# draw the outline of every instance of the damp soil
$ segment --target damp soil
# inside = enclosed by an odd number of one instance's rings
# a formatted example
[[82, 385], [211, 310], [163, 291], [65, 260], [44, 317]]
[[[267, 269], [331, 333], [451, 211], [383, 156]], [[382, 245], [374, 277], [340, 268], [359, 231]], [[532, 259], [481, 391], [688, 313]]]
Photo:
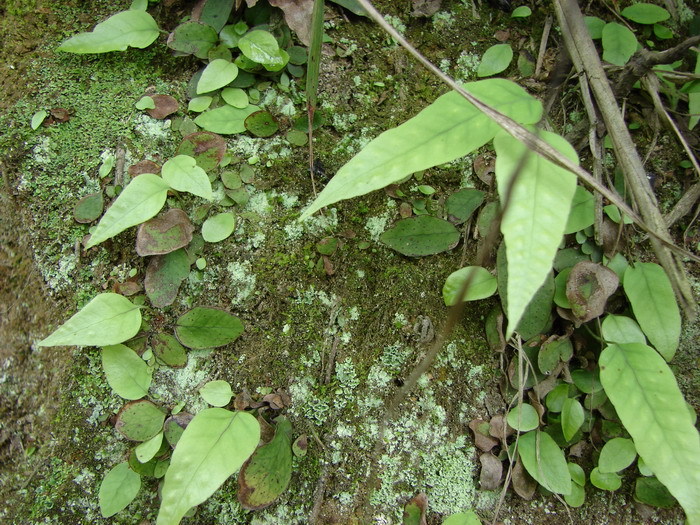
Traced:
[[[402, 403], [395, 421], [387, 425], [394, 436], [384, 448], [375, 446], [384, 405], [425, 352], [448, 315], [439, 293], [446, 275], [474, 257], [477, 243], [471, 235], [455, 252], [422, 259], [406, 259], [378, 244], [373, 228], [383, 228], [398, 216], [383, 191], [341, 205], [314, 229], [294, 234], [295, 200], [306, 203], [312, 194], [304, 147], [281, 159], [278, 150], [256, 150], [271, 166], [256, 166], [251, 192], [261, 206], [247, 208], [234, 242], [204, 248], [208, 269], [182, 286], [178, 303], [161, 311], [149, 312], [152, 327], [167, 327], [191, 306], [211, 305], [229, 309], [244, 321], [247, 332], [233, 345], [197, 357], [197, 365], [181, 374], [162, 374], [159, 397], [170, 408], [183, 399], [194, 412], [199, 388], [208, 379], [224, 379], [254, 397], [279, 389], [293, 396], [288, 412], [296, 435], [308, 434], [311, 450], [303, 460], [296, 460], [291, 489], [275, 505], [260, 514], [243, 512], [236, 503], [235, 482], [229, 482], [187, 523], [309, 523], [339, 524], [400, 523], [401, 505], [418, 491], [427, 491], [434, 501], [427, 523], [439, 523], [445, 514], [473, 507], [484, 517], [491, 517], [500, 495], [478, 491], [478, 460], [465, 422], [505, 410], [499, 386], [501, 361], [486, 345], [481, 325], [493, 302], [471, 305], [422, 387]], [[134, 232], [126, 232], [99, 251], [76, 255], [75, 245], [88, 230], [72, 221], [72, 206], [96, 179], [102, 150], [127, 150], [135, 159], [167, 160], [179, 143], [177, 132], [135, 132], [139, 117], [132, 104], [148, 90], [165, 90], [184, 101], [187, 81], [198, 66], [192, 59], [171, 57], [160, 41], [157, 49], [100, 57], [57, 57], [53, 50], [62, 39], [127, 6], [128, 2], [99, 3], [81, 1], [9, 0], [0, 9], [0, 109], [7, 132], [0, 142], [3, 185], [0, 194], [0, 471], [0, 521], [8, 523], [155, 523], [158, 481], [149, 479], [130, 509], [106, 521], [98, 514], [97, 495], [104, 472], [128, 455], [128, 444], [113, 431], [113, 417], [120, 405], [101, 375], [99, 352], [95, 349], [39, 348], [35, 344], [93, 296], [123, 279], [131, 268], [142, 274], [146, 264], [134, 254]], [[318, 133], [316, 151], [327, 173], [333, 173], [370, 137], [409, 118], [445, 90], [400, 50], [361, 18], [331, 9], [326, 28], [338, 45], [326, 47], [320, 91], [330, 123]], [[408, 25], [406, 35], [435, 62], [467, 72], [471, 58], [462, 52], [467, 44], [481, 52], [494, 42], [494, 31], [513, 27], [507, 16], [484, 5], [474, 11], [462, 2], [444, 0], [439, 34], [429, 20], [410, 18], [408, 9], [388, 1], [378, 5]], [[506, 494], [497, 519], [505, 523], [682, 523], [679, 509], [653, 509], [634, 502], [630, 483], [613, 494], [589, 489], [584, 507], [571, 510], [551, 496], [538, 495], [530, 503]], [[74, 121], [31, 132], [28, 122], [35, 110], [65, 106]], [[441, 193], [459, 186], [466, 165], [458, 164], [426, 173], [427, 181]], [[695, 347], [681, 357], [680, 383], [697, 409], [699, 378], [691, 370], [699, 350]], [[154, 8], [161, 27], [172, 28], [194, 2], [164, 2]], [[315, 250], [316, 242], [328, 234], [341, 239], [341, 246], [330, 259], [333, 275]], [[63, 150], [46, 154], [44, 136]], [[666, 166], [676, 165], [678, 153], [670, 147]], [[528, 86], [543, 97], [548, 89], [545, 83]], [[521, 43], [529, 34], [523, 28], [511, 37]], [[683, 185], [669, 185], [668, 193], [675, 196]], [[139, 65], [131, 71], [124, 65], [131, 60]]]

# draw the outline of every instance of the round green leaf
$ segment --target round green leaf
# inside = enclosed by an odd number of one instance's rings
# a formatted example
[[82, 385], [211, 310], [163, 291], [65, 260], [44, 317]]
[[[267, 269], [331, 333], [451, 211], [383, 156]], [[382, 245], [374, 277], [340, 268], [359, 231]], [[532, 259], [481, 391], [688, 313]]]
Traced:
[[583, 408], [579, 401], [573, 398], [567, 398], [563, 403], [561, 415], [561, 425], [563, 434], [566, 441], [571, 441], [571, 440], [584, 422], [585, 416]]
[[564, 403], [568, 398], [569, 392], [569, 384], [561, 384], [558, 385], [548, 393], [546, 399], [546, 403], [547, 409], [551, 411], [556, 413], [562, 411]]
[[136, 109], [143, 110], [151, 109], [155, 109], [156, 105], [154, 99], [150, 96], [144, 96], [135, 103]]
[[602, 31], [605, 25], [605, 21], [597, 17], [590, 16], [586, 16], [584, 19], [586, 25], [590, 36], [593, 40], [602, 38]]
[[624, 66], [636, 51], [638, 44], [636, 37], [628, 28], [620, 24], [613, 22], [609, 22], [604, 27], [602, 31], [603, 59], [606, 61], [618, 66]]
[[290, 144], [297, 146], [305, 146], [308, 142], [308, 134], [302, 131], [298, 130], [291, 130], [287, 133], [286, 137]]
[[594, 468], [590, 474], [590, 480], [592, 485], [602, 490], [615, 491], [621, 487], [621, 477], [615, 473], [601, 473], [598, 468]]
[[224, 212], [210, 217], [202, 224], [202, 236], [206, 242], [210, 242], [213, 243], [222, 241], [231, 235], [235, 228], [235, 217], [230, 213]]
[[201, 76], [197, 84], [197, 94], [207, 93], [223, 87], [227, 85], [235, 79], [238, 73], [238, 67], [234, 64], [224, 59], [219, 58], [211, 61], [203, 71]]
[[497, 44], [487, 49], [483, 56], [480, 64], [477, 70], [477, 77], [485, 77], [494, 75], [503, 71], [508, 68], [513, 57], [513, 51], [510, 44]]
[[466, 221], [483, 202], [485, 193], [479, 190], [468, 188], [464, 188], [450, 195], [445, 202], [445, 210], [448, 215], [448, 219], [454, 224], [460, 224]]
[[455, 247], [459, 241], [460, 233], [451, 223], [428, 215], [423, 215], [417, 217], [400, 220], [391, 228], [381, 235], [380, 241], [395, 250], [404, 255], [412, 257], [430, 255], [449, 250]]
[[160, 33], [159, 27], [153, 17], [145, 11], [137, 10], [127, 10], [116, 14], [96, 25], [92, 32], [81, 33], [70, 38], [61, 44], [57, 50], [73, 53], [104, 53], [114, 51], [123, 51], [130, 47], [143, 48], [147, 47], [155, 41]]
[[238, 46], [242, 53], [249, 59], [256, 63], [263, 65], [266, 69], [271, 67], [277, 70], [282, 69], [288, 60], [288, 55], [281, 50], [274, 36], [269, 32], [262, 30], [253, 30], [239, 39]]
[[145, 400], [128, 402], [117, 414], [115, 428], [123, 435], [130, 440], [143, 442], [149, 440], [161, 431], [165, 417], [165, 413], [152, 402]]
[[102, 214], [104, 207], [104, 201], [102, 192], [89, 194], [79, 200], [74, 209], [73, 214], [76, 222], [86, 224], [95, 221]]
[[645, 504], [657, 507], [668, 508], [673, 507], [676, 503], [675, 499], [664, 485], [659, 482], [657, 478], [653, 477], [637, 478], [635, 485], [635, 499]]
[[446, 306], [451, 306], [457, 303], [458, 295], [466, 281], [471, 277], [470, 285], [465, 294], [463, 300], [466, 301], [472, 301], [482, 299], [489, 297], [495, 293], [497, 288], [497, 278], [484, 268], [476, 266], [470, 266], [459, 269], [448, 276], [442, 290], [443, 298]]
[[671, 30], [664, 26], [659, 24], [654, 24], [653, 28], [654, 34], [657, 38], [664, 40], [673, 38], [674, 34]]
[[278, 131], [279, 127], [278, 123], [268, 111], [258, 111], [251, 114], [245, 119], [244, 124], [247, 130], [257, 137], [267, 137], [271, 136]]
[[520, 6], [513, 10], [513, 11], [511, 15], [511, 18], [522, 18], [529, 17], [532, 13], [530, 7], [526, 6]]
[[564, 499], [568, 505], [575, 508], [579, 507], [584, 504], [585, 498], [585, 491], [583, 487], [575, 483], [572, 483], [571, 488], [572, 490], [570, 494], [564, 495]]
[[637, 455], [634, 443], [631, 439], [621, 438], [614, 438], [607, 442], [603, 447], [601, 451], [598, 463], [598, 468], [601, 473], [613, 473], [618, 472], [626, 468], [633, 463]]
[[564, 233], [568, 234], [577, 232], [586, 228], [594, 223], [595, 211], [595, 199], [592, 193], [580, 186], [577, 186], [572, 203], [566, 226]]
[[602, 323], [601, 334], [607, 343], [616, 343], [620, 344], [629, 343], [646, 343], [646, 339], [642, 331], [637, 322], [630, 318], [625, 316], [611, 314], [606, 316]]
[[201, 59], [207, 58], [208, 52], [214, 46], [218, 39], [217, 33], [211, 26], [197, 22], [190, 21], [177, 26], [169, 36], [167, 44], [170, 48], [181, 53], [188, 54], [193, 54]]
[[179, 318], [176, 324], [175, 331], [180, 342], [189, 348], [198, 349], [217, 347], [231, 343], [243, 333], [244, 328], [242, 322], [236, 317], [223, 310], [207, 307], [198, 307], [191, 310]]
[[215, 109], [208, 110], [200, 114], [194, 121], [199, 126], [210, 132], [225, 134], [236, 134], [246, 131], [244, 120], [251, 114], [260, 109], [256, 106], [251, 105], [241, 109], [226, 105]]
[[244, 109], [249, 105], [249, 101], [247, 93], [243, 89], [239, 88], [235, 88], [229, 87], [222, 90], [221, 96], [225, 102], [235, 108]]
[[86, 245], [86, 249], [96, 245], [114, 236], [128, 228], [142, 223], [156, 215], [163, 206], [166, 200], [168, 191], [170, 187], [166, 181], [157, 175], [146, 173], [136, 177], [127, 185], [114, 202], [108, 209], [92, 233]]
[[109, 384], [116, 394], [128, 400], [140, 399], [146, 395], [150, 386], [152, 370], [140, 356], [130, 348], [122, 344], [105, 346], [102, 350], [102, 364]]
[[191, 508], [207, 500], [231, 475], [237, 471], [257, 447], [260, 437], [260, 426], [253, 415], [243, 412], [233, 412], [219, 408], [211, 408], [200, 411], [189, 424], [178, 441], [165, 477], [162, 492], [162, 499], [157, 524], [177, 524]]
[[188, 110], [192, 112], [202, 112], [209, 108], [212, 102], [212, 97], [208, 96], [199, 96], [190, 100], [188, 104]]
[[196, 161], [193, 157], [186, 155], [179, 155], [167, 161], [162, 167], [162, 177], [172, 188], [178, 191], [185, 191], [209, 200], [213, 199], [211, 184], [205, 171], [197, 165]]
[[649, 25], [664, 21], [670, 18], [670, 13], [665, 9], [657, 5], [649, 3], [635, 3], [630, 6], [622, 10], [621, 15], [639, 24]]
[[208, 381], [200, 390], [200, 394], [205, 401], [209, 404], [216, 407], [221, 407], [226, 406], [230, 402], [233, 395], [231, 387], [227, 381], [222, 380]]
[[37, 346], [102, 346], [118, 344], [130, 339], [138, 333], [141, 325], [141, 315], [139, 307], [135, 305], [124, 296], [112, 293], [104, 293], [98, 295], [48, 337], [39, 342]]
[[567, 465], [573, 482], [581, 487], [585, 487], [586, 479], [585, 473], [579, 465], [575, 463], [569, 462]]
[[482, 525], [482, 522], [474, 511], [468, 510], [470, 511], [453, 514], [445, 519], [441, 525]]
[[539, 425], [539, 417], [534, 407], [527, 403], [522, 403], [509, 411], [507, 415], [507, 423], [513, 428], [522, 432], [525, 432], [536, 429]]
[[141, 485], [141, 477], [136, 473], [130, 469], [127, 462], [122, 462], [113, 467], [106, 475], [101, 483], [98, 498], [100, 509], [102, 516], [106, 518], [112, 516], [127, 507], [133, 500], [139, 492]]

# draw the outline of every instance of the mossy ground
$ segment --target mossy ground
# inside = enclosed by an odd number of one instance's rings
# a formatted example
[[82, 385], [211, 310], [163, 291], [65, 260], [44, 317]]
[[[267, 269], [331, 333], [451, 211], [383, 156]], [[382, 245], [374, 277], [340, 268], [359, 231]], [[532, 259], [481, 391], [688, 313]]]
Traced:
[[[186, 369], [157, 373], [152, 393], [169, 409], [183, 400], [187, 411], [203, 407], [196, 389], [206, 380], [226, 379], [238, 393], [282, 389], [291, 394], [292, 405], [286, 410], [297, 434], [309, 435], [309, 455], [296, 461], [291, 487], [271, 509], [251, 514], [239, 508], [232, 479], [199, 510], [193, 523], [305, 524], [313, 512], [320, 523], [399, 523], [404, 502], [417, 492], [427, 491], [435, 524], [441, 515], [474, 508], [489, 516], [498, 496], [476, 488], [477, 461], [466, 423], [501, 407], [498, 358], [489, 351], [481, 332], [489, 301], [471, 305], [430, 372], [380, 435], [386, 402], [428, 347], [431, 326], [439, 330], [447, 315], [440, 293], [446, 275], [474, 257], [477, 241], [468, 239], [463, 250], [422, 259], [406, 259], [377, 242], [377, 234], [399, 216], [396, 203], [381, 191], [343, 204], [302, 226], [294, 220], [312, 196], [305, 148], [292, 147], [283, 140], [230, 138], [235, 168], [257, 156], [248, 205], [235, 210], [241, 219], [233, 236], [222, 243], [204, 245], [205, 269], [193, 269], [173, 306], [144, 312], [152, 327], [166, 329], [191, 306], [220, 306], [241, 317], [247, 329], [235, 344], [197, 355]], [[12, 523], [100, 523], [97, 494], [103, 474], [126, 455], [129, 444], [115, 434], [110, 419], [122, 404], [105, 383], [98, 350], [37, 348], [34, 344], [111, 281], [124, 278], [131, 268], [143, 275], [146, 263], [134, 254], [132, 230], [79, 257], [74, 247], [88, 231], [71, 219], [76, 199], [101, 187], [98, 171], [103, 153], [124, 149], [129, 160], [168, 160], [182, 136], [134, 109], [134, 103], [149, 89], [177, 97], [183, 108], [186, 82], [198, 66], [194, 61], [170, 56], [161, 41], [150, 49], [96, 56], [57, 55], [52, 49], [65, 37], [129, 5], [127, 1], [102, 4], [24, 0], [5, 9], [3, 58], [17, 66], [2, 82], [7, 101], [0, 125], [12, 131], [0, 139], [6, 174], [2, 197], [15, 219], [3, 224], [3, 255], [13, 274], [3, 290], [3, 302], [13, 314], [3, 329], [16, 336], [3, 361], [11, 379], [1, 382], [3, 398], [17, 400], [17, 407], [3, 401], [1, 435], [2, 458], [13, 462], [12, 468], [3, 467], [0, 518]], [[407, 119], [446, 90], [366, 20], [333, 12], [325, 30], [336, 42], [326, 48], [320, 96], [328, 124], [316, 133], [315, 151], [331, 174], [376, 134]], [[512, 26], [506, 15], [483, 7], [477, 21], [470, 5], [448, 0], [432, 19], [411, 19], [405, 6], [392, 2], [377, 3], [430, 58], [461, 80], [473, 79], [477, 56], [493, 42], [493, 31]], [[611, 497], [593, 491], [585, 508], [571, 512], [576, 523], [588, 523], [605, 513], [612, 524], [640, 522], [625, 491]], [[500, 515], [511, 523], [559, 522], [568, 515], [563, 505], [551, 499], [523, 503], [509, 496]], [[139, 524], [157, 513], [156, 480], [147, 480], [137, 500], [111, 521]], [[469, 177], [469, 160], [426, 172], [425, 179], [443, 197]], [[35, 111], [60, 107], [70, 110], [70, 121], [32, 131], [28, 124]], [[331, 259], [335, 274], [327, 276], [314, 245], [329, 234], [342, 240]], [[272, 111], [294, 101], [301, 115], [300, 87], [286, 93], [272, 86], [263, 96]], [[161, 17], [173, 21], [186, 11], [177, 4], [170, 10], [158, 7]], [[186, 200], [170, 202], [191, 212], [200, 203]], [[33, 9], [38, 21], [20, 16]], [[666, 519], [671, 514], [655, 511], [655, 519]], [[21, 298], [19, 306], [9, 299], [17, 292]]]

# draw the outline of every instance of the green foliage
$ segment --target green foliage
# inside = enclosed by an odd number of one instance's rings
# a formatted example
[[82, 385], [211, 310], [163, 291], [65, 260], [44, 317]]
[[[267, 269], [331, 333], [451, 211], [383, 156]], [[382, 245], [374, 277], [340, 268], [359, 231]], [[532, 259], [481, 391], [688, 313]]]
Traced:
[[[398, 127], [386, 131], [376, 138], [339, 170], [314, 201], [301, 215], [302, 220], [324, 207], [339, 201], [365, 194], [401, 180], [412, 173], [454, 160], [467, 154], [491, 140], [499, 129], [496, 124], [458, 94], [453, 92], [443, 95], [417, 115]], [[514, 83], [501, 79], [492, 79], [467, 84], [463, 87], [472, 94], [520, 123], [530, 124], [540, 120], [542, 109], [541, 104]]]
[[245, 119], [251, 114], [259, 110], [258, 106], [250, 105], [243, 109], [234, 107], [227, 105], [208, 110], [200, 114], [194, 121], [199, 126], [208, 131], [221, 134], [236, 134], [246, 132]]
[[99, 505], [102, 516], [106, 518], [112, 516], [128, 506], [138, 493], [141, 486], [141, 477], [130, 469], [127, 462], [123, 462], [118, 464], [109, 471], [104, 478], [100, 486], [99, 495]]
[[622, 25], [614, 22], [609, 22], [604, 27], [602, 31], [603, 59], [612, 64], [619, 66], [624, 66], [636, 51], [638, 45], [636, 37], [629, 29]]
[[528, 17], [532, 14], [532, 10], [527, 6], [520, 6], [516, 8], [515, 8], [511, 14], [511, 18], [524, 18]]
[[507, 417], [508, 424], [513, 428], [521, 432], [526, 432], [538, 428], [540, 423], [539, 420], [539, 416], [533, 406], [527, 403], [521, 403], [508, 412]]
[[622, 16], [640, 24], [645, 24], [649, 25], [664, 21], [670, 18], [670, 13], [665, 9], [657, 5], [648, 3], [635, 3], [621, 11]]
[[135, 336], [141, 325], [141, 316], [140, 309], [125, 297], [114, 293], [104, 293], [98, 295], [50, 335], [38, 343], [38, 346], [103, 346], [119, 344]]
[[600, 453], [598, 464], [598, 468], [601, 473], [613, 473], [623, 470], [632, 464], [636, 457], [636, 449], [632, 440], [624, 438], [613, 438], [604, 445]]
[[166, 200], [168, 191], [170, 187], [160, 176], [146, 173], [134, 178], [124, 189], [115, 201], [108, 209], [92, 233], [85, 247], [90, 248], [120, 233], [128, 228], [139, 224], [153, 217], [159, 212]]
[[196, 349], [211, 348], [225, 345], [231, 343], [243, 333], [243, 324], [238, 318], [222, 310], [205, 307], [197, 307], [182, 315], [177, 321], [175, 329], [177, 337], [182, 344], [190, 348]]
[[690, 415], [672, 372], [660, 355], [653, 349], [639, 342], [608, 346], [600, 356], [601, 381], [622, 422], [634, 441], [637, 452], [684, 509], [689, 522], [700, 520], [700, 437], [692, 422]]
[[229, 237], [233, 232], [235, 228], [235, 218], [233, 214], [226, 212], [210, 216], [202, 225], [202, 235], [205, 241], [212, 243], [219, 242]]
[[254, 62], [260, 64], [268, 71], [279, 71], [287, 64], [289, 57], [286, 51], [282, 50], [272, 34], [263, 30], [253, 30], [241, 37], [238, 42], [238, 46], [245, 57]]
[[681, 328], [681, 321], [679, 309], [669, 280], [663, 269], [655, 263], [638, 263], [633, 267], [628, 267], [624, 274], [623, 285], [624, 289], [640, 327], [656, 350], [668, 361], [672, 359], [678, 347]]
[[496, 44], [485, 51], [480, 64], [477, 70], [477, 77], [485, 77], [495, 75], [507, 69], [511, 62], [513, 57], [513, 51], [510, 44]]
[[393, 227], [382, 234], [380, 240], [386, 245], [404, 255], [414, 257], [436, 254], [454, 248], [459, 241], [460, 233], [451, 223], [428, 215], [421, 216], [400, 220]]
[[40, 110], [33, 115], [31, 121], [30, 125], [32, 130], [37, 130], [48, 116], [50, 114], [45, 110]]
[[149, 440], [155, 436], [161, 431], [165, 417], [163, 410], [148, 400], [140, 400], [131, 402], [122, 407], [117, 416], [117, 420], [115, 427], [123, 436], [130, 440], [143, 442]]
[[205, 501], [233, 474], [237, 472], [257, 447], [260, 437], [260, 426], [253, 415], [243, 412], [233, 412], [220, 408], [210, 408], [199, 412], [189, 424], [180, 438], [173, 454], [169, 468], [165, 476], [162, 492], [162, 500], [156, 525], [177, 525], [189, 509]]
[[160, 32], [157, 24], [150, 14], [142, 10], [128, 10], [114, 15], [97, 25], [92, 32], [81, 33], [70, 38], [62, 43], [57, 50], [66, 52], [83, 54], [88, 53], [104, 53], [114, 51], [125, 51], [128, 47], [145, 48], [152, 44], [156, 39]]
[[538, 483], [551, 492], [559, 494], [569, 494], [571, 490], [571, 479], [564, 454], [554, 440], [545, 432], [534, 430], [520, 436], [518, 444], [518, 452], [523, 465], [527, 471]]
[[[510, 202], [502, 220], [501, 227], [505, 242], [508, 263], [507, 308], [508, 326], [506, 330], [506, 340], [513, 333], [532, 298], [550, 273], [555, 254], [563, 236], [576, 186], [576, 179], [574, 175], [529, 151], [526, 146], [505, 133], [500, 133], [493, 139], [497, 156], [496, 165], [496, 178], [502, 202], [511, 184], [511, 180], [517, 174], [517, 178], [512, 186]], [[543, 138], [574, 162], [578, 161], [575, 151], [563, 138], [552, 133], [542, 132]]]
[[447, 278], [442, 291], [443, 298], [446, 305], [450, 306], [457, 303], [459, 294], [465, 281], [470, 279], [470, 285], [463, 298], [464, 301], [470, 301], [482, 299], [489, 297], [495, 293], [497, 288], [497, 282], [495, 277], [489, 271], [482, 267], [474, 266], [469, 266], [460, 269], [450, 274]]
[[233, 395], [231, 387], [227, 381], [222, 380], [208, 381], [200, 390], [200, 394], [205, 401], [209, 404], [216, 407], [224, 407], [230, 402]]
[[236, 65], [224, 59], [217, 59], [210, 62], [206, 67], [202, 73], [197, 84], [197, 93], [198, 95], [216, 90], [226, 86], [234, 80], [238, 74], [238, 69]]
[[482, 523], [474, 511], [469, 510], [469, 511], [451, 515], [443, 521], [442, 525], [481, 525]]
[[563, 435], [566, 441], [571, 441], [574, 436], [584, 422], [584, 410], [579, 401], [574, 398], [566, 398], [562, 406], [561, 417], [561, 424]]
[[106, 346], [102, 350], [102, 364], [110, 387], [121, 397], [131, 400], [140, 399], [146, 395], [151, 383], [151, 368], [130, 348], [122, 344]]
[[192, 157], [187, 155], [177, 155], [177, 156], [165, 162], [162, 168], [162, 176], [164, 181], [172, 188], [178, 191], [185, 191], [211, 201], [213, 197], [211, 184], [206, 173], [201, 167], [197, 166], [196, 160]]

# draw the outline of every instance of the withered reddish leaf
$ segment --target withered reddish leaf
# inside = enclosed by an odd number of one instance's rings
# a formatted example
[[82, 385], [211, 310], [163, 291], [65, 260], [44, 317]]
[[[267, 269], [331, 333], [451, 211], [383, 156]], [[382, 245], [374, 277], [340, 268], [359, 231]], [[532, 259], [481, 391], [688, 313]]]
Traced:
[[514, 433], [514, 429], [507, 423], [506, 419], [503, 415], [499, 414], [492, 417], [489, 424], [489, 432], [491, 436], [503, 442], [511, 435]]
[[270, 5], [280, 8], [284, 13], [285, 21], [290, 28], [296, 33], [299, 39], [304, 45], [309, 46], [310, 42], [312, 16], [314, 0], [269, 0]]
[[152, 161], [148, 160], [144, 160], [132, 165], [128, 168], [128, 172], [131, 177], [134, 177], [146, 173], [159, 174], [161, 169], [160, 165]]
[[323, 264], [326, 275], [331, 276], [335, 274], [335, 271], [332, 263], [328, 256], [324, 255], [322, 255]]
[[176, 99], [169, 95], [156, 94], [151, 96], [155, 105], [155, 108], [146, 110], [152, 118], [159, 119], [163, 119], [179, 110], [179, 105]]
[[489, 423], [480, 419], [471, 420], [468, 426], [473, 432], [476, 447], [485, 452], [489, 451], [500, 442], [489, 434]]
[[506, 42], [510, 37], [510, 31], [508, 30], [499, 30], [495, 32], [494, 37], [497, 41], [502, 42]]
[[407, 502], [404, 508], [403, 521], [403, 525], [427, 525], [426, 515], [428, 504], [427, 494], [420, 493]]
[[487, 158], [485, 155], [478, 155], [473, 162], [473, 170], [479, 179], [486, 184], [490, 186], [493, 181], [493, 175], [495, 172], [495, 160]]
[[153, 256], [148, 265], [145, 276], [144, 284], [146, 292], [153, 306], [160, 308], [172, 304], [177, 296], [178, 289], [181, 283], [188, 275], [190, 265], [188, 256], [183, 249], [182, 249], [163, 255]]
[[160, 255], [172, 252], [189, 244], [193, 236], [194, 227], [184, 211], [174, 208], [140, 225], [138, 229], [136, 244], [136, 250], [139, 256]]
[[573, 267], [567, 280], [566, 295], [570, 303], [572, 312], [579, 323], [584, 323], [603, 314], [607, 300], [617, 289], [619, 282], [618, 276], [611, 269], [589, 261], [581, 261]]
[[308, 439], [306, 434], [302, 434], [293, 442], [292, 448], [294, 455], [298, 457], [302, 457], [306, 455], [308, 448]]
[[58, 123], [62, 123], [66, 122], [70, 119], [70, 115], [69, 111], [63, 108], [54, 108], [50, 110], [50, 112], [52, 117], [54, 121]]
[[204, 131], [192, 133], [184, 137], [177, 151], [177, 155], [188, 155], [194, 158], [198, 166], [207, 171], [209, 171], [217, 167], [225, 155], [226, 149], [226, 143], [223, 137], [211, 132]]
[[234, 399], [234, 408], [239, 411], [249, 409], [254, 401], [247, 391], [243, 391], [237, 395]]
[[416, 17], [430, 17], [436, 13], [440, 9], [441, 5], [441, 0], [412, 0], [413, 11], [411, 12], [411, 16]]
[[402, 202], [399, 208], [399, 213], [402, 219], [403, 218], [409, 218], [413, 215], [413, 211], [412, 206], [410, 203], [406, 202]]
[[481, 470], [480, 477], [480, 488], [483, 490], [495, 490], [500, 486], [501, 482], [503, 467], [502, 463], [499, 459], [489, 452], [486, 452], [480, 455]]
[[271, 393], [263, 396], [263, 402], [267, 403], [273, 410], [278, 410], [283, 409], [285, 405], [283, 399], [279, 394], [275, 393]]
[[260, 439], [262, 443], [269, 443], [273, 439], [275, 432], [275, 427], [269, 423], [261, 415], [257, 415], [257, 419], [260, 426], [261, 434]]
[[526, 500], [531, 500], [537, 487], [537, 483], [527, 472], [523, 467], [519, 458], [513, 467], [512, 476], [512, 484], [515, 491], [519, 496]]
[[126, 296], [131, 296], [136, 294], [142, 291], [142, 287], [140, 283], [135, 282], [131, 281], [127, 281], [123, 283], [116, 283], [113, 288], [115, 293]]

